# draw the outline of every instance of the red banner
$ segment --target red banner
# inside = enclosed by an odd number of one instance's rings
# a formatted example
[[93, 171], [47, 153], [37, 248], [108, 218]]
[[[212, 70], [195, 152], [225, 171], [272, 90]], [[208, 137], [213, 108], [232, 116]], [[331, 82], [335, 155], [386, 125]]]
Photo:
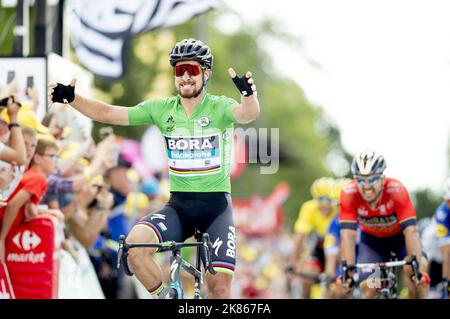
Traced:
[[46, 299], [57, 298], [58, 290], [59, 262], [59, 252], [61, 239], [59, 226], [61, 222], [56, 216], [39, 216], [34, 219], [22, 224], [11, 230], [5, 242], [5, 257], [16, 299]]
[[250, 199], [233, 199], [233, 211], [234, 221], [236, 228], [246, 235], [251, 236], [261, 236], [274, 234], [282, 224], [283, 220], [283, 215], [282, 206], [289, 195], [290, 189], [288, 184], [283, 182], [283, 183], [278, 184], [274, 191], [267, 197], [255, 196]]

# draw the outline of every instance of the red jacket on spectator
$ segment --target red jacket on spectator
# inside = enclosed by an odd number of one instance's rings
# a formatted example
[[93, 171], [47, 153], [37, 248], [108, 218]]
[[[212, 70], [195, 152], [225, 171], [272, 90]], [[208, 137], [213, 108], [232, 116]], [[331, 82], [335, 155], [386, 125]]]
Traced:
[[[26, 191], [31, 194], [30, 203], [33, 204], [38, 205], [41, 200], [45, 194], [47, 190], [47, 181], [46, 176], [31, 166], [24, 174], [18, 186], [7, 200], [8, 203], [20, 190]], [[15, 227], [24, 221], [25, 217], [25, 206], [22, 206], [19, 211], [11, 227], [11, 229]], [[6, 206], [0, 208], [0, 226], [2, 221]]]

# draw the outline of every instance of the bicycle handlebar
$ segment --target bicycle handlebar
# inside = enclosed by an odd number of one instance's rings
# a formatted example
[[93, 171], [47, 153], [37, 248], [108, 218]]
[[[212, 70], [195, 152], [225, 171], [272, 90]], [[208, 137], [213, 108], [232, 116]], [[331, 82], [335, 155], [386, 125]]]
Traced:
[[419, 264], [416, 255], [414, 253], [409, 261], [404, 260], [398, 261], [383, 262], [369, 263], [358, 263], [355, 265], [348, 265], [344, 259], [341, 264], [342, 266], [342, 280], [344, 283], [347, 278], [348, 273], [346, 272], [349, 270], [360, 269], [381, 268], [398, 267], [406, 265], [410, 265], [413, 271], [413, 275], [417, 283], [420, 279], [421, 281], [422, 275], [419, 269]]
[[361, 263], [351, 266], [350, 265], [350, 269], [361, 269], [370, 268], [393, 267], [397, 267], [402, 266], [407, 264], [409, 263], [403, 260], [404, 261], [378, 262], [380, 263]]
[[211, 263], [212, 255], [212, 245], [209, 239], [209, 234], [204, 233], [201, 242], [183, 242], [181, 243], [173, 241], [169, 241], [160, 243], [134, 243], [130, 244], [126, 242], [126, 238], [125, 235], [120, 235], [119, 240], [119, 249], [118, 254], [117, 269], [121, 268], [120, 267], [123, 253], [127, 254], [129, 249], [136, 248], [158, 248], [158, 252], [171, 251], [179, 250], [179, 249], [187, 247], [199, 247], [203, 248], [204, 253], [205, 257], [204, 266], [211, 274], [217, 274], [213, 267]]

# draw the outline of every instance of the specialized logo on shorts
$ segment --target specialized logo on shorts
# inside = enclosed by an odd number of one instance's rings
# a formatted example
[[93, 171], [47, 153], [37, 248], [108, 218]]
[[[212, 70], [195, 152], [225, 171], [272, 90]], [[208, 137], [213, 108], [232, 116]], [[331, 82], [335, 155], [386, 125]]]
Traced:
[[196, 123], [201, 127], [206, 127], [210, 125], [211, 121], [209, 117], [207, 116], [204, 116], [200, 117], [200, 118], [196, 120]]
[[[225, 245], [226, 250], [225, 255], [231, 258], [235, 258], [236, 252], [236, 242], [235, 229], [233, 226], [229, 226], [226, 242], [226, 247]], [[215, 255], [219, 257], [219, 250], [223, 244], [223, 240], [218, 237], [217, 238], [212, 246]]]
[[219, 256], [219, 253], [218, 252], [223, 243], [223, 241], [218, 237], [215, 241], [212, 247], [216, 256]]
[[217, 173], [220, 172], [221, 168], [220, 139], [218, 134], [213, 135], [196, 137], [181, 137], [165, 136], [170, 174], [187, 176], [202, 175]]

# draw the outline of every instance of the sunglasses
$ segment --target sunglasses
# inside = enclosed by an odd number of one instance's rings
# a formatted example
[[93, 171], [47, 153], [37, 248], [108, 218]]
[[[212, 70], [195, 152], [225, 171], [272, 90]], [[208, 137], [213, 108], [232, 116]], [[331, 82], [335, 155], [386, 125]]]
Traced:
[[369, 186], [373, 186], [375, 185], [380, 181], [382, 176], [380, 175], [377, 175], [366, 178], [362, 177], [355, 177], [355, 178], [357, 182], [360, 186], [365, 186], [367, 183]]
[[202, 70], [201, 66], [197, 65], [185, 64], [180, 64], [182, 65], [178, 65], [173, 68], [173, 73], [176, 77], [180, 77], [182, 76], [187, 72], [189, 76], [196, 76], [200, 74]]
[[330, 204], [332, 203], [332, 199], [330, 197], [326, 196], [321, 196], [317, 198], [317, 201], [322, 204]]

